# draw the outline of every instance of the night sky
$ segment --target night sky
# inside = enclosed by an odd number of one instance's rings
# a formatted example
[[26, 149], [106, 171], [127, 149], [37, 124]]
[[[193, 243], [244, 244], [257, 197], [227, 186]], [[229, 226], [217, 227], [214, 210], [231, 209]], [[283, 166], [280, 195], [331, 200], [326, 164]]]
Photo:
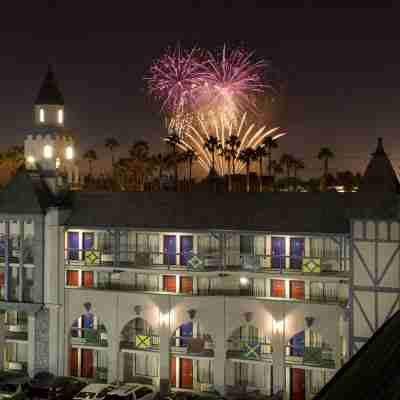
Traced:
[[259, 8], [247, 6], [248, 1], [204, 2], [151, 2], [145, 7], [137, 2], [115, 1], [108, 2], [80, 1], [18, 1], [14, 6], [1, 6], [0, 63], [0, 131], [2, 136], [0, 151], [10, 145], [21, 144], [32, 125], [32, 106], [49, 61], [53, 64], [65, 98], [67, 126], [74, 130], [82, 152], [93, 146], [104, 159], [107, 153], [103, 145], [105, 137], [114, 136], [126, 147], [120, 149], [123, 155], [134, 140], [143, 139], [149, 141], [155, 151], [163, 148], [160, 138], [165, 132], [157, 108], [146, 94], [143, 78], [152, 60], [158, 57], [165, 48], [178, 42], [189, 47], [196, 45], [212, 49], [226, 42], [232, 45], [243, 44], [256, 51], [257, 56], [270, 60], [287, 86], [286, 104], [287, 113], [282, 123], [290, 133], [279, 142], [281, 149], [305, 160], [308, 174], [317, 174], [320, 167], [316, 154], [321, 146], [331, 146], [337, 157], [332, 168], [363, 170], [378, 136], [383, 136], [385, 146], [398, 172], [400, 165], [400, 144], [398, 138], [400, 130], [400, 46], [397, 11], [389, 9], [315, 9], [310, 0], [306, 6], [295, 9], [269, 9], [261, 0]]

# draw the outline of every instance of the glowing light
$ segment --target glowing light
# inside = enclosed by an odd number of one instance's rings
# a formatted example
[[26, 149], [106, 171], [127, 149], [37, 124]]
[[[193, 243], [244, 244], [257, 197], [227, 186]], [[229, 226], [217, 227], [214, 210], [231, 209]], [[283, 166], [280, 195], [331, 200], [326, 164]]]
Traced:
[[273, 333], [276, 334], [283, 334], [284, 326], [284, 321], [282, 320], [273, 320]]
[[169, 324], [169, 313], [167, 312], [165, 313], [161, 312], [160, 315], [160, 324], [165, 326]]
[[249, 279], [246, 277], [240, 277], [240, 284], [243, 286], [247, 286], [249, 282]]
[[58, 111], [58, 122], [59, 124], [63, 124], [64, 117], [63, 113], [64, 114], [62, 109], [61, 109], [59, 110]]
[[44, 158], [49, 159], [51, 159], [53, 156], [53, 147], [50, 145], [45, 145], [43, 150], [43, 154]]
[[56, 169], [58, 169], [59, 168], [61, 163], [60, 158], [56, 158]]
[[40, 108], [39, 113], [39, 121], [42, 123], [46, 122], [45, 121], [45, 110], [42, 108]]
[[30, 156], [27, 157], [27, 161], [29, 164], [33, 164], [35, 163], [35, 159], [34, 157], [30, 155]]
[[68, 146], [66, 149], [65, 156], [67, 160], [72, 160], [74, 157], [74, 153], [73, 148], [72, 146]]

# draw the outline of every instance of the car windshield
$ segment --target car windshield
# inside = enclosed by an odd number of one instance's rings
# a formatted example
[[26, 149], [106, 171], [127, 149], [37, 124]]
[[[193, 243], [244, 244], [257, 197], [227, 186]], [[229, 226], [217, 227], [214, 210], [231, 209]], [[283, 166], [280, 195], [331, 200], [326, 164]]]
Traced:
[[18, 386], [15, 384], [0, 384], [0, 392], [5, 393], [15, 393], [17, 390]]

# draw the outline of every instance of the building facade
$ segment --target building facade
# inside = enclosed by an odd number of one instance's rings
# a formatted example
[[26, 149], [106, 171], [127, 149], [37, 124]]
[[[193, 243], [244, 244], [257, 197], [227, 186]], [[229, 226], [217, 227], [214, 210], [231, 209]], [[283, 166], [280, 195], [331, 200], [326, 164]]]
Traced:
[[[55, 147], [54, 142], [35, 145], [35, 160], [41, 167], [21, 170], [0, 195], [0, 368], [25, 371], [31, 375], [41, 371], [112, 382], [146, 380], [164, 389], [168, 386], [204, 392], [212, 387], [223, 393], [258, 390], [266, 395], [283, 391], [292, 400], [311, 399], [349, 358], [398, 307], [400, 289], [399, 262], [400, 228], [397, 209], [398, 181], [380, 141], [365, 174], [364, 185], [358, 193], [181, 193], [166, 192], [146, 193], [93, 193], [68, 190], [74, 179], [52, 161], [57, 156], [46, 157], [46, 146]], [[27, 164], [32, 149], [30, 143], [26, 148]], [[41, 107], [35, 107], [39, 123]], [[60, 151], [66, 154], [70, 141]], [[50, 90], [49, 99], [59, 98]], [[59, 107], [49, 111], [59, 114]]]

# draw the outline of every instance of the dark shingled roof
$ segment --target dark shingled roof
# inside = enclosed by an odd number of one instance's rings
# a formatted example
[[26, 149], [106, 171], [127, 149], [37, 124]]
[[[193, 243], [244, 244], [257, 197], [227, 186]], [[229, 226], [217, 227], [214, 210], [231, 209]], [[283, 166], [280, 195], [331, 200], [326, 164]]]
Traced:
[[400, 342], [399, 338], [400, 326], [400, 312], [398, 312], [383, 324], [360, 350], [336, 374], [313, 400], [336, 400], [340, 399], [363, 400], [398, 400], [400, 396]]
[[51, 65], [49, 65], [45, 78], [39, 91], [39, 93], [35, 103], [37, 105], [64, 105], [64, 99], [54, 75]]
[[391, 163], [384, 150], [383, 145], [382, 138], [378, 138], [377, 150], [372, 154], [372, 158], [368, 165], [360, 188], [360, 192], [386, 192], [399, 193], [400, 189], [400, 185], [396, 174]]
[[48, 188], [39, 177], [34, 177], [25, 170], [26, 169], [21, 168], [16, 175], [0, 193], [0, 213], [17, 214], [42, 214], [44, 211], [53, 201], [51, 193]]
[[335, 193], [189, 193], [163, 192], [123, 192], [105, 193], [73, 192], [70, 199], [73, 210], [66, 224], [70, 226], [103, 227], [130, 227], [138, 229], [148, 229], [207, 230], [211, 229], [311, 233], [349, 233], [349, 218], [354, 217], [394, 217], [397, 211], [397, 199], [389, 196], [362, 196], [356, 193], [343, 194]]

